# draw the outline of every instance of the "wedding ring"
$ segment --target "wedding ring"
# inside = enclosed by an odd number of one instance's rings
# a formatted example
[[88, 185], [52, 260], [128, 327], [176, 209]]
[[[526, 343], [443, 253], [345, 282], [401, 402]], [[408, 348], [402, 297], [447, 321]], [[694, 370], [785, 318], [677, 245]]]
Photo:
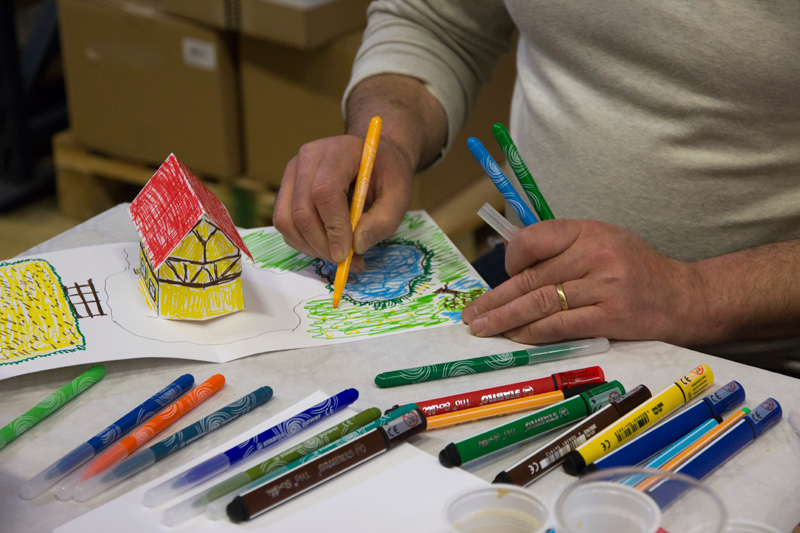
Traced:
[[562, 283], [555, 284], [555, 286], [560, 304], [563, 311], [569, 310], [569, 308]]

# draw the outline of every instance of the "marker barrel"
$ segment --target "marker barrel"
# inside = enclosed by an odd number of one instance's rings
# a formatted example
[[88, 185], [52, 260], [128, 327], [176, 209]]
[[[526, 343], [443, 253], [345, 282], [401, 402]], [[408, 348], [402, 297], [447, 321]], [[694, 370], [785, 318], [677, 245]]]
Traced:
[[536, 451], [507, 470], [499, 473], [493, 482], [513, 484], [524, 487], [531, 483], [560, 464], [566, 454], [583, 444], [597, 433], [617, 420], [644, 402], [651, 397], [651, 393], [645, 385], [640, 385], [620, 398], [611, 400], [608, 405], [604, 407], [577, 425], [564, 432]]
[[[726, 431], [689, 458], [673, 471], [701, 480], [707, 476], [751, 443], [772, 426], [780, 421], [782, 414], [782, 409], [779, 403], [771, 397], [757, 407]], [[685, 490], [686, 486], [680, 487], [666, 480], [648, 489], [648, 493], [657, 501], [662, 509], [673, 503]]]
[[563, 465], [565, 473], [576, 476], [583, 473], [588, 465], [620, 446], [635, 436], [638, 432], [655, 424], [708, 388], [713, 382], [713, 373], [707, 365], [700, 365], [657, 395], [596, 435], [590, 440], [566, 456]]
[[597, 470], [616, 467], [636, 465], [646, 460], [673, 443], [677, 441], [711, 418], [723, 415], [727, 411], [742, 403], [745, 399], [745, 392], [742, 386], [736, 381], [731, 381], [700, 401], [645, 432], [587, 466], [586, 470], [590, 472]]
[[517, 443], [543, 434], [583, 418], [605, 406], [612, 398], [622, 396], [625, 392], [624, 387], [617, 381], [613, 381], [588, 391], [501, 426], [456, 443], [450, 443], [439, 454], [440, 463], [447, 467], [458, 466]]
[[236, 523], [251, 519], [296, 497], [381, 454], [425, 430], [426, 426], [426, 418], [420, 410], [414, 409], [406, 414], [335, 449], [255, 490], [237, 497], [227, 506], [227, 513], [230, 519]]
[[387, 372], [376, 375], [375, 382], [377, 386], [383, 388], [437, 380], [514, 367], [542, 363], [554, 360], [562, 360], [574, 357], [602, 353], [609, 349], [609, 341], [604, 338], [593, 338], [567, 342], [486, 356], [466, 359]]

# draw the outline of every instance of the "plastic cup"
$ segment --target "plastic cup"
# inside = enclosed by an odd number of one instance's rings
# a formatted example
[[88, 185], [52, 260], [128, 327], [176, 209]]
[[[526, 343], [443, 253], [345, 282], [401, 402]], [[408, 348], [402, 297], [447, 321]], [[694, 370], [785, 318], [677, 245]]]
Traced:
[[544, 502], [532, 493], [520, 487], [505, 485], [500, 487], [492, 485], [466, 491], [452, 498], [444, 507], [444, 518], [449, 527], [449, 532], [471, 533], [543, 533], [546, 528], [549, 512]]
[[[727, 518], [725, 506], [716, 494], [693, 478], [680, 474], [651, 469], [635, 468], [614, 468], [599, 471], [583, 477], [569, 486], [559, 495], [554, 507], [554, 517], [558, 533], [656, 533], [661, 528], [669, 532], [698, 533], [723, 533]], [[647, 481], [653, 485], [647, 491], [636, 486], [643, 481]], [[630, 484], [635, 475], [636, 484]]]
[[723, 531], [725, 533], [781, 533], [781, 531], [771, 526], [764, 524], [748, 520], [736, 519], [731, 519]]

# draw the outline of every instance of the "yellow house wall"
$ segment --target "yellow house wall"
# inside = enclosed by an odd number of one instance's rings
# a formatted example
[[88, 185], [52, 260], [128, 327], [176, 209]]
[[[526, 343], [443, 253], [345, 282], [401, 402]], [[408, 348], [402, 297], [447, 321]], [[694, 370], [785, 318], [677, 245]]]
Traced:
[[202, 289], [164, 283], [161, 283], [159, 307], [161, 317], [171, 319], [202, 320], [242, 310], [243, 304], [242, 277], [239, 277], [229, 283]]

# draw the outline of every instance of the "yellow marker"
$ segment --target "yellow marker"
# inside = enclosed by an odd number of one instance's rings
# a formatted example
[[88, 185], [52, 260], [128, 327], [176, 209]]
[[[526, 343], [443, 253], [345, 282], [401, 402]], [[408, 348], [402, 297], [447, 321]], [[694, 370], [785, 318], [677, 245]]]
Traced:
[[[365, 141], [353, 196], [350, 208], [350, 215], [352, 230], [355, 231], [364, 207], [379, 140], [382, 127], [382, 120], [376, 116], [371, 119]], [[346, 284], [353, 254], [352, 246], [346, 259], [338, 264], [334, 284], [333, 307], [337, 308]]]
[[[729, 429], [733, 425], [751, 411], [747, 407], [734, 413], [685, 449], [668, 462], [659, 468], [659, 470], [668, 471], [673, 471], [699, 450], [718, 436]], [[635, 488], [644, 491], [662, 479], [657, 476], [653, 476], [640, 482]]]
[[521, 398], [481, 406], [427, 417], [427, 430], [448, 427], [463, 423], [506, 415], [548, 406], [564, 400], [564, 392], [559, 390]]
[[586, 465], [591, 463], [630, 440], [640, 431], [655, 424], [705, 390], [713, 384], [713, 372], [705, 365], [700, 365], [691, 372], [675, 382], [663, 391], [632, 411], [576, 449], [567, 454], [564, 463], [564, 471], [571, 475], [580, 475], [585, 471]]

